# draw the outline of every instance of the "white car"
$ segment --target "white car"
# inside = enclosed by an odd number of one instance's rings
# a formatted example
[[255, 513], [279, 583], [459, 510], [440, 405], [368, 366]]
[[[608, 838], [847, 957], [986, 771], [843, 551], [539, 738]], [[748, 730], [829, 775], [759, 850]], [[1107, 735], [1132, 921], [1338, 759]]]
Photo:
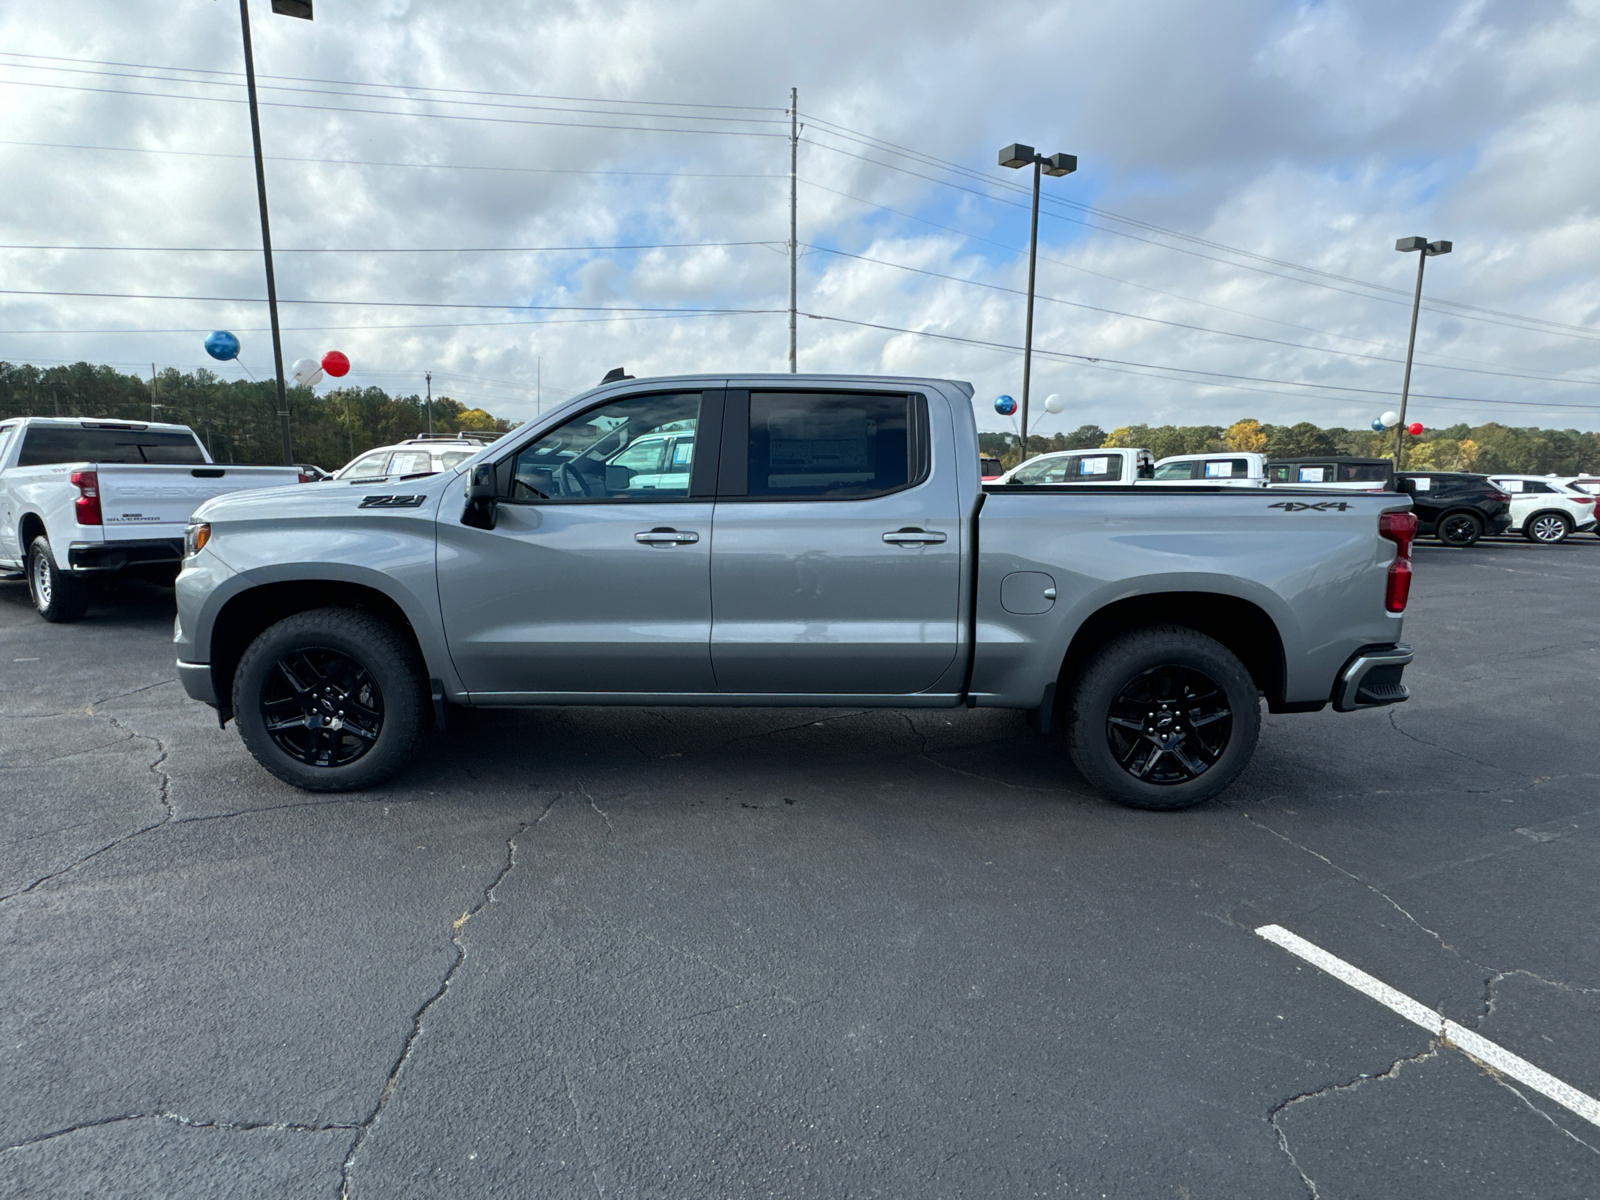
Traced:
[[1052, 452], [1039, 455], [1024, 462], [993, 481], [993, 485], [1129, 485], [1151, 478], [1154, 472], [1154, 458], [1146, 448], [1100, 448], [1096, 449]]
[[1155, 483], [1178, 484], [1184, 483], [1239, 487], [1266, 487], [1266, 460], [1263, 454], [1248, 452], [1222, 452], [1206, 454], [1187, 454], [1164, 457], [1156, 462], [1153, 479]]
[[1520, 532], [1530, 541], [1545, 544], [1559, 544], [1575, 531], [1589, 531], [1596, 527], [1595, 498], [1552, 477], [1531, 475], [1490, 475], [1490, 482], [1511, 497], [1511, 524], [1507, 532]]
[[333, 479], [360, 480], [441, 472], [453, 468], [472, 456], [500, 435], [450, 435], [420, 436], [394, 445], [376, 448], [360, 455], [333, 474]]

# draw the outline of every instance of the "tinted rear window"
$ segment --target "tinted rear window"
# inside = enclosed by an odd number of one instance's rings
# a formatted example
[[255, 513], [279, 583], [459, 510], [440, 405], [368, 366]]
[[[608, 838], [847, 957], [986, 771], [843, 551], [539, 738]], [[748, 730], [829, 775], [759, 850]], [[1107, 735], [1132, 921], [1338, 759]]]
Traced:
[[35, 424], [27, 429], [19, 458], [18, 466], [35, 466], [84, 461], [119, 464], [142, 463], [178, 464], [205, 464], [205, 458], [199, 445], [191, 434], [169, 431], [92, 428]]
[[1338, 468], [1338, 480], [1346, 482], [1387, 482], [1390, 476], [1391, 468], [1385, 464], [1339, 463]]
[[865, 497], [905, 487], [914, 475], [909, 436], [910, 399], [904, 395], [758, 392], [750, 397], [748, 494], [752, 497], [833, 498]]

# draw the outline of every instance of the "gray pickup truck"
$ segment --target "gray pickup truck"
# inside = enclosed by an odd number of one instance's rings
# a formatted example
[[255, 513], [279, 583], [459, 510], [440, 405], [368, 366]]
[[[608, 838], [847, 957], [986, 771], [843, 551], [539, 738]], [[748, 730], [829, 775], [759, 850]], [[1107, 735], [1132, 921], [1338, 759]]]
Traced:
[[395, 772], [449, 706], [626, 705], [1001, 707], [1024, 710], [1041, 733], [1061, 727], [1076, 767], [1101, 793], [1130, 806], [1175, 810], [1216, 795], [1244, 769], [1258, 739], [1262, 698], [1272, 712], [1347, 711], [1403, 702], [1410, 649], [1399, 642], [1415, 521], [1405, 496], [1295, 489], [983, 486], [969, 384], [934, 379], [804, 375], [631, 379], [601, 386], [505, 436], [450, 472], [219, 498], [196, 511], [178, 584], [177, 665], [187, 693], [237, 720], [244, 742], [266, 770], [303, 789], [340, 790], [371, 786]]

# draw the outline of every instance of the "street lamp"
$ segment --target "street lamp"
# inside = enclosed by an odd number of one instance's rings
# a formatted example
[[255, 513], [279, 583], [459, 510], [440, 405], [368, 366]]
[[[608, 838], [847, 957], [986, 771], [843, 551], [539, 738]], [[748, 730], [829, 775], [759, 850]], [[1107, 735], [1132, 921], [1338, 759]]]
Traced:
[[[272, 333], [278, 405], [285, 465], [292, 465], [294, 461], [291, 444], [290, 417], [287, 403], [271, 241], [266, 187], [248, 6], [248, 0], [239, 0], [249, 110], [253, 142], [271, 329]], [[272, 0], [272, 11], [277, 14], [309, 20], [313, 19], [312, 0]]]
[[1030, 145], [1012, 144], [999, 151], [999, 165], [1017, 170], [1030, 164], [1034, 167], [1024, 357], [1024, 370], [1020, 409], [1021, 462], [1027, 459], [1027, 439], [1031, 370], [1031, 355], [1037, 248], [1037, 239], [1041, 172], [1054, 176], [1064, 176], [1077, 170], [1077, 156], [1060, 152], [1049, 156], [1038, 155]]
[[1400, 252], [1420, 252], [1404, 374], [1398, 426], [1396, 431], [1395, 470], [1402, 470], [1406, 431], [1406, 413], [1425, 262], [1428, 257], [1451, 253], [1453, 242], [1441, 240], [1430, 242], [1420, 236], [1398, 239], [1394, 248]]

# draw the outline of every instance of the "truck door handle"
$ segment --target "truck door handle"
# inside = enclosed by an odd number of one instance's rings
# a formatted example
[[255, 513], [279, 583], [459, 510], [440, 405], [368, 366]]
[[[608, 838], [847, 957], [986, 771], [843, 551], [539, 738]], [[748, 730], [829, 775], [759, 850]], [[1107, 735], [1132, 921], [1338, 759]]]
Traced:
[[668, 528], [659, 528], [634, 534], [636, 542], [647, 545], [678, 544], [690, 544], [697, 543], [699, 539], [698, 533], [690, 531], [678, 531]]
[[897, 531], [887, 532], [882, 535], [882, 540], [886, 543], [911, 545], [944, 543], [948, 536], [942, 532], [924, 530], [908, 526]]

